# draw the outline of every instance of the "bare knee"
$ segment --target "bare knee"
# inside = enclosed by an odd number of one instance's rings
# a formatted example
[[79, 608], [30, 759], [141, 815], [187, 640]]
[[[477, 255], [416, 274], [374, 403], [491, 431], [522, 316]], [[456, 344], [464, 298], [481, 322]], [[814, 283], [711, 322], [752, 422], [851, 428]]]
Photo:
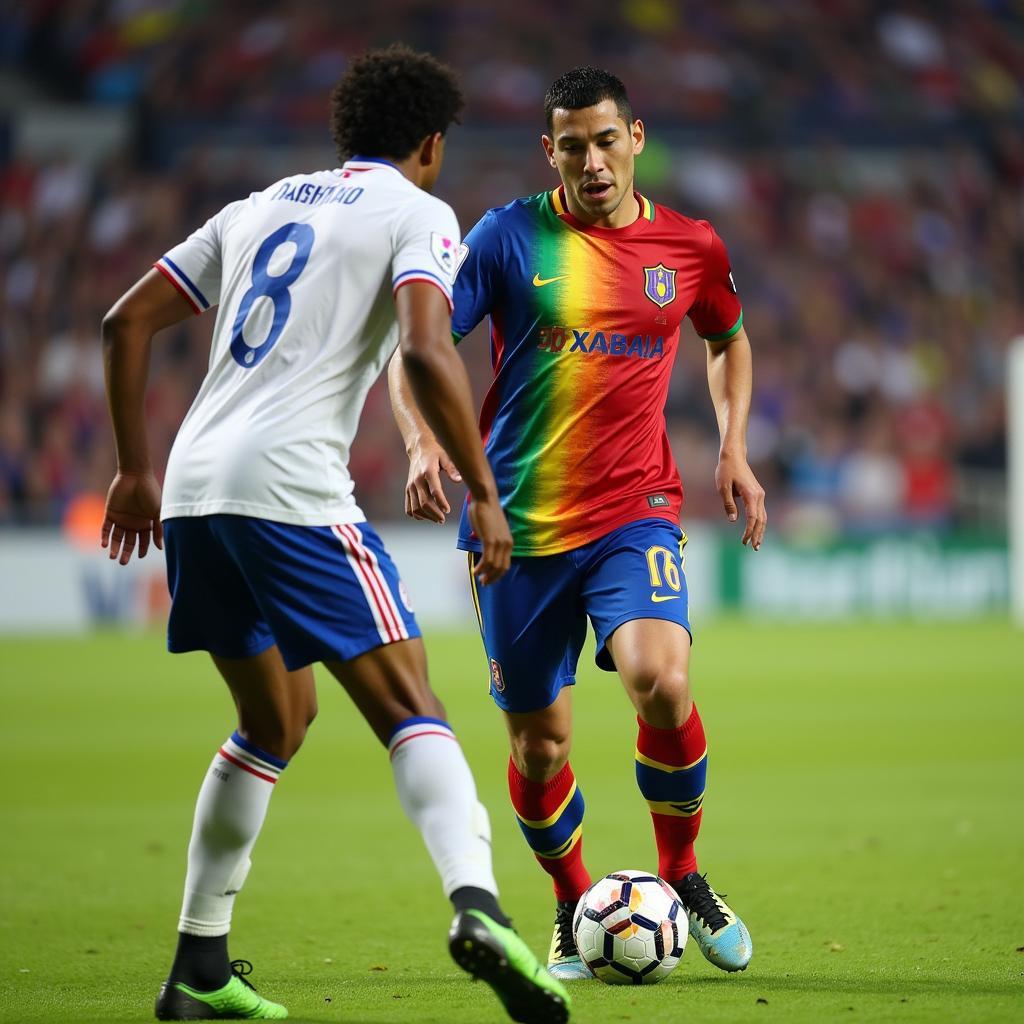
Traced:
[[628, 687], [639, 716], [647, 723], [658, 728], [675, 728], [685, 723], [693, 707], [687, 670], [681, 666], [651, 666], [643, 668], [629, 680]]
[[554, 777], [564, 766], [568, 760], [570, 748], [570, 735], [559, 732], [547, 730], [534, 732], [524, 731], [518, 732], [512, 736], [512, 758], [519, 771], [530, 780], [542, 782]]
[[301, 747], [310, 726], [319, 712], [315, 699], [288, 710], [286, 714], [268, 715], [254, 714], [243, 708], [239, 708], [239, 729], [244, 738], [270, 755], [285, 761], [291, 760]]

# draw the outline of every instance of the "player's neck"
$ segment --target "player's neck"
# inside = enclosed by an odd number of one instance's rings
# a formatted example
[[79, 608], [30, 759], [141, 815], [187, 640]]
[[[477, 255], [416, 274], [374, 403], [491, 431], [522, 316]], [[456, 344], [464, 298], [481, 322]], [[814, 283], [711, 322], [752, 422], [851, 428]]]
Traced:
[[418, 158], [418, 154], [415, 154], [403, 160], [399, 161], [391, 161], [398, 171], [415, 185], [419, 188], [424, 188], [422, 180], [424, 169]]
[[641, 205], [631, 185], [629, 193], [613, 212], [607, 215], [596, 218], [577, 206], [570, 194], [568, 188], [563, 190], [567, 209], [574, 218], [587, 226], [605, 229], [619, 229], [628, 227], [637, 221], [641, 214]]

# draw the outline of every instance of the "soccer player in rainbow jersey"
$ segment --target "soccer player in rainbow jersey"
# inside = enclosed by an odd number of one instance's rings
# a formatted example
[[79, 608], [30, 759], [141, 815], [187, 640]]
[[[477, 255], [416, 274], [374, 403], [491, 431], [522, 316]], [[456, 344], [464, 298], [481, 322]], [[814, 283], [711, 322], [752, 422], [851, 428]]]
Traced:
[[[197, 800], [174, 962], [154, 1008], [159, 1020], [285, 1018], [285, 1007], [257, 995], [227, 953], [232, 911], [278, 780], [301, 745], [317, 706], [311, 662], [322, 662], [344, 687], [387, 751], [401, 805], [421, 833], [456, 912], [448, 945], [459, 966], [488, 982], [516, 1021], [567, 1021], [569, 999], [514, 932], [497, 901], [486, 811], [478, 802], [471, 772], [428, 680], [423, 642], [395, 566], [356, 503], [346, 463], [365, 395], [398, 344], [406, 353], [419, 403], [449, 444], [476, 500], [475, 528], [485, 538], [481, 583], [497, 580], [507, 567], [512, 541], [475, 425], [468, 377], [450, 342], [451, 281], [460, 230], [450, 207], [429, 194], [443, 163], [444, 135], [463, 103], [452, 69], [423, 54], [395, 46], [354, 60], [331, 96], [332, 129], [344, 164], [337, 169], [295, 174], [226, 207], [164, 256], [115, 306], [103, 322], [108, 391], [117, 444], [118, 472], [108, 495], [102, 542], [122, 564], [166, 537], [171, 606], [167, 645], [173, 651], [209, 651], [238, 708], [238, 727], [216, 751]], [[150, 342], [156, 330], [216, 306], [209, 371], [172, 447], [162, 496], [150, 466], [143, 411]]]
[[[661, 876], [676, 889], [688, 913], [690, 933], [710, 961], [726, 971], [743, 970], [753, 953], [745, 925], [699, 873], [694, 846], [701, 824], [708, 746], [689, 683], [690, 630], [679, 521], [683, 491], [670, 449], [663, 412], [682, 321], [687, 315], [707, 346], [707, 375], [722, 440], [716, 481], [728, 520], [737, 520], [737, 498], [746, 511], [741, 543], [760, 548], [766, 526], [764, 493], [747, 463], [745, 440], [752, 381], [751, 353], [725, 247], [711, 226], [654, 203], [633, 189], [634, 160], [644, 147], [644, 125], [633, 117], [624, 85], [610, 73], [582, 66], [561, 76], [546, 94], [544, 151], [561, 178], [561, 187], [488, 211], [464, 240], [454, 292], [453, 331], [457, 341], [489, 314], [494, 379], [483, 402], [480, 426], [515, 542], [511, 570], [494, 586], [473, 590], [489, 664], [491, 696], [504, 714], [511, 745], [507, 784], [523, 835], [555, 887], [556, 913], [548, 970], [564, 980], [591, 976], [572, 941], [573, 906], [592, 881], [582, 859], [584, 799], [568, 759], [572, 732], [572, 686], [589, 618], [597, 636], [597, 665], [618, 673], [637, 712], [636, 780], [650, 808]], [[415, 408], [398, 354], [389, 371], [393, 405], [412, 461], [405, 508], [413, 517], [442, 522], [449, 509], [439, 477], [452, 463]], [[475, 566], [482, 548], [464, 508], [458, 542]]]

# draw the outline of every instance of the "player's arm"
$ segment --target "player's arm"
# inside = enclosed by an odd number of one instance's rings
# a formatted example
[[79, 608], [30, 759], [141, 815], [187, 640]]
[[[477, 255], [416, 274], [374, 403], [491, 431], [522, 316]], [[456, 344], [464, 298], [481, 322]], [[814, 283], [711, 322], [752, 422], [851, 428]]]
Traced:
[[393, 414], [404, 442], [410, 465], [405, 495], [405, 513], [412, 518], [443, 524], [451, 509], [442, 485], [441, 472], [446, 473], [452, 481], [458, 482], [463, 479], [455, 464], [434, 435], [416, 405], [408, 378], [403, 368], [402, 351], [397, 349], [389, 364], [388, 373], [389, 393]]
[[486, 584], [497, 580], [509, 568], [512, 549], [512, 537], [500, 503], [497, 487], [485, 455], [476, 425], [469, 379], [464, 365], [451, 342], [451, 326], [449, 308], [444, 294], [432, 284], [413, 280], [396, 292], [396, 306], [399, 326], [401, 365], [392, 375], [403, 374], [408, 388], [400, 387], [399, 404], [403, 408], [406, 428], [419, 422], [417, 429], [427, 428], [451, 457], [465, 481], [472, 497], [470, 512], [473, 528], [483, 547], [483, 553], [475, 571], [480, 582]]
[[748, 464], [746, 439], [752, 389], [752, 356], [750, 342], [742, 326], [726, 340], [707, 340], [707, 372], [709, 388], [716, 413], [721, 440], [719, 461], [714, 478], [729, 520], [737, 519], [736, 497], [743, 501], [746, 521], [741, 543], [745, 545], [749, 542], [754, 550], [760, 549], [766, 526], [765, 493]]
[[126, 565], [137, 545], [139, 558], [146, 556], [151, 535], [158, 549], [164, 547], [160, 519], [160, 488], [152, 469], [144, 411], [144, 404], [152, 338], [159, 330], [192, 316], [195, 311], [178, 290], [157, 270], [152, 269], [119, 299], [103, 319], [101, 330], [106, 388], [116, 447], [117, 473], [109, 489], [101, 535], [101, 545], [109, 550], [109, 557]]
[[[442, 472], [456, 482], [461, 479], [457, 468], [418, 410], [402, 366], [402, 356], [399, 350], [389, 365], [389, 389], [393, 412], [404, 441], [410, 464], [405, 496], [405, 513], [412, 518], [443, 524], [451, 509], [442, 485]], [[502, 260], [502, 237], [493, 211], [488, 211], [472, 229], [460, 247], [453, 290], [454, 311], [451, 328], [456, 341], [468, 335], [494, 305]]]

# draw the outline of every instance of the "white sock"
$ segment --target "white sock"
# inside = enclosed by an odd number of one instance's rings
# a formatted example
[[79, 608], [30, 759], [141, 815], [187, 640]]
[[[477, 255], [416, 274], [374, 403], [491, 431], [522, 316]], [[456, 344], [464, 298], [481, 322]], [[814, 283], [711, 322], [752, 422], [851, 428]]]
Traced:
[[250, 867], [249, 856], [263, 823], [274, 785], [287, 763], [264, 752], [235, 732], [223, 745], [215, 756], [199, 792], [189, 848], [185, 890], [178, 930], [192, 935], [213, 936], [229, 932], [235, 896], [244, 882]]
[[415, 717], [405, 721], [393, 733], [388, 746], [400, 802], [407, 815], [420, 831], [441, 879], [445, 896], [464, 886], [477, 887], [497, 895], [497, 886], [492, 869], [489, 819], [485, 808], [478, 801], [473, 777], [455, 735], [446, 723], [438, 719]]

